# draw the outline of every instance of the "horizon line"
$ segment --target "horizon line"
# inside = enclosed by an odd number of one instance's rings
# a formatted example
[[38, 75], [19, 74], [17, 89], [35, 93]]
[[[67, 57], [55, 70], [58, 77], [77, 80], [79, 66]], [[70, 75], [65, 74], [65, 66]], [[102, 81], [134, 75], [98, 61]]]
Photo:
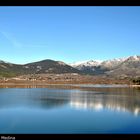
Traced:
[[130, 55], [128, 56], [119, 57], [115, 58], [105, 59], [103, 60], [95, 59], [81, 60], [82, 61], [78, 60], [80, 61], [67, 62], [62, 60], [58, 60], [50, 58], [48, 58], [46, 59], [46, 58], [38, 60], [34, 60], [29, 62], [21, 63], [17, 63], [9, 61], [5, 60], [7, 61], [0, 59], [0, 62], [11, 63], [12, 64], [23, 65], [27, 64], [41, 61], [45, 60], [59, 61], [63, 62], [67, 64], [78, 63], [79, 62], [84, 63], [82, 62], [93, 61], [91, 60], [99, 62], [97, 61], [100, 61], [101, 62], [109, 60], [120, 59], [126, 58], [126, 59], [133, 56], [133, 57], [136, 56], [140, 56], [140, 55]]

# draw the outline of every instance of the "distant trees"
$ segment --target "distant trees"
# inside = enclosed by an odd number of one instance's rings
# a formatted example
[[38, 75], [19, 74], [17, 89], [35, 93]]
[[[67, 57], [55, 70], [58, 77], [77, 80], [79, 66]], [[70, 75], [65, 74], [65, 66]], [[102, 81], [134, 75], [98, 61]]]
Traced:
[[131, 81], [135, 84], [140, 85], [140, 77], [136, 78]]

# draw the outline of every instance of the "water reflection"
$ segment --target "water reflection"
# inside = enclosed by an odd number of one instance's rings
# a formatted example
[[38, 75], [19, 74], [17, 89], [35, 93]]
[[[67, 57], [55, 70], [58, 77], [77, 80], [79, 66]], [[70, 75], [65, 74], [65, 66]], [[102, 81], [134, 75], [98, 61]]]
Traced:
[[70, 89], [72, 90], [64, 89], [51, 89], [47, 88], [19, 89], [13, 89], [7, 88], [9, 89], [0, 89], [0, 109], [14, 108], [19, 107], [23, 107], [35, 109], [35, 108], [46, 109], [50, 109], [58, 107], [65, 107], [66, 105], [70, 105], [70, 107], [77, 109], [90, 109], [94, 111], [100, 110], [107, 109], [112, 111], [129, 112], [133, 113], [135, 115], [139, 115], [140, 113], [140, 91], [136, 89], [124, 88], [123, 89], [119, 88], [115, 89], [116, 88], [102, 89], [94, 89], [86, 91], [85, 89]]
[[116, 95], [104, 94], [96, 95], [88, 94], [86, 95], [81, 97], [80, 95], [75, 97], [76, 96], [72, 96], [70, 104], [73, 107], [80, 109], [91, 109], [95, 110], [108, 109], [114, 111], [119, 111], [124, 112], [128, 111], [134, 113], [132, 114], [136, 115], [140, 114], [140, 97], [138, 96], [126, 96]]
[[36, 89], [13, 89], [7, 88], [9, 89], [0, 89], [0, 109], [14, 108], [18, 108], [21, 107], [35, 109], [35, 108], [46, 109], [50, 109], [52, 108], [61, 106], [67, 103], [69, 98], [65, 95], [66, 93], [64, 91], [54, 90], [44, 88]]

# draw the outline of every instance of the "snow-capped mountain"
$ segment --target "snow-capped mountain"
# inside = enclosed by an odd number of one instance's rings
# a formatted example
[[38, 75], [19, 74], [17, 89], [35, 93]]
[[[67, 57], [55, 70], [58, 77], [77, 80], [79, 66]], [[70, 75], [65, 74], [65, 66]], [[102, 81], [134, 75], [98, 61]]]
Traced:
[[91, 60], [89, 61], [84, 61], [72, 63], [70, 65], [75, 68], [79, 70], [84, 70], [86, 68], [91, 68], [91, 69], [95, 67], [100, 65], [102, 61], [97, 60], [99, 61], [95, 60], [97, 61]]
[[95, 60], [92, 60], [88, 61], [82, 61], [78, 62], [70, 63], [71, 66], [76, 66], [80, 65], [91, 66], [95, 66], [99, 65], [102, 61], [98, 60], [94, 61]]
[[101, 67], [102, 69], [106, 68], [110, 68], [109, 69], [118, 65], [127, 59], [128, 58], [118, 58], [120, 59], [115, 59], [103, 61], [96, 60], [84, 61], [72, 63], [70, 65], [73, 67], [78, 69], [79, 70], [83, 70], [89, 68], [93, 69], [93, 71], [94, 71], [96, 67]]
[[105, 73], [109, 74], [113, 72], [115, 74], [116, 69], [118, 72], [118, 69], [120, 74], [122, 69], [123, 70], [125, 69], [127, 72], [130, 71], [130, 67], [131, 69], [131, 70], [135, 68], [135, 69], [137, 72], [139, 67], [140, 69], [140, 56], [136, 55], [133, 56], [130, 56], [130, 57], [114, 59], [102, 61], [98, 61], [94, 60], [86, 61], [79, 63], [80, 62], [71, 64], [71, 66], [77, 69], [86, 72], [84, 73], [100, 74], [105, 74]]
[[86, 61], [78, 62], [70, 64], [71, 66], [85, 73], [89, 73], [89, 74], [94, 72], [92, 71], [96, 71], [96, 67], [101, 66], [99, 65], [103, 62], [102, 61], [96, 60], [97, 61], [91, 60], [90, 61]]
[[140, 56], [136, 55], [132, 56], [131, 56], [126, 59], [128, 61], [140, 61]]
[[110, 69], [114, 68], [129, 58], [127, 56], [126, 58], [122, 58], [114, 59], [104, 61], [99, 65], [102, 67]]
[[107, 74], [112, 76], [116, 75], [120, 76], [119, 75], [124, 77], [127, 76], [131, 77], [136, 76], [140, 76], [140, 56], [136, 56], [135, 54], [135, 56], [131, 56], [129, 57], [125, 60], [119, 65], [115, 68], [110, 71], [106, 72]]
[[77, 62], [69, 65], [64, 62], [60, 61], [49, 60], [49, 59], [44, 60], [36, 62], [34, 62], [22, 65], [19, 64], [15, 64], [3, 61], [0, 61], [0, 76], [13, 76], [27, 74], [31, 74], [50, 73], [58, 74], [63, 73], [69, 73], [88, 74], [99, 75], [99, 74], [104, 76], [119, 77], [131, 77], [140, 76], [140, 56], [136, 55], [135, 56], [131, 56], [126, 58], [112, 59], [113, 60], [99, 61], [93, 60], [87, 61]]

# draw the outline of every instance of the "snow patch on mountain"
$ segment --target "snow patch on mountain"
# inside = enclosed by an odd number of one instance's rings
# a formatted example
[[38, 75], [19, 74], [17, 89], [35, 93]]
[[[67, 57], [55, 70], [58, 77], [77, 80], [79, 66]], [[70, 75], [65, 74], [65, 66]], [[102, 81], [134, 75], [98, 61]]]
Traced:
[[57, 61], [59, 65], [67, 65], [65, 63], [61, 61]]
[[120, 58], [108, 60], [104, 61], [100, 64], [102, 67], [111, 68], [116, 66], [120, 64], [129, 58], [127, 57], [125, 58]]
[[102, 69], [110, 69], [110, 70], [117, 67], [118, 66], [122, 63], [126, 63], [124, 62], [128, 61], [126, 62], [131, 61], [140, 61], [140, 56], [136, 55], [133, 56], [121, 58], [117, 58], [103, 61], [97, 60], [84, 61], [72, 63], [70, 65], [73, 67], [78, 69], [79, 70], [83, 70], [88, 68], [89, 69], [93, 71], [98, 67], [100, 67]]
[[126, 59], [128, 61], [140, 61], [140, 56], [136, 55], [132, 56], [131, 56]]
[[99, 64], [103, 62], [101, 60], [97, 60], [93, 61], [95, 60], [92, 60], [88, 61], [81, 61], [68, 64], [74, 67], [81, 65], [82, 67], [82, 65], [85, 66], [96, 66], [101, 65]]

